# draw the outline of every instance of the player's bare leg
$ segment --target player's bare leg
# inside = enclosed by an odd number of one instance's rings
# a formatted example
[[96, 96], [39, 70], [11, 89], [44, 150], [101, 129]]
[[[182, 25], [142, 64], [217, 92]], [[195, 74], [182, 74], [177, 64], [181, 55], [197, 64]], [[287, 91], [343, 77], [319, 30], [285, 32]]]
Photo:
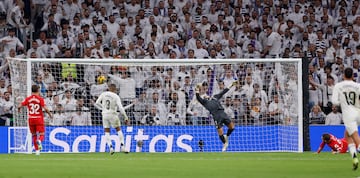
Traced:
[[[345, 137], [348, 143], [349, 151], [350, 154], [353, 160], [353, 170], [356, 170], [358, 167], [359, 159], [358, 161], [357, 152], [357, 148], [356, 143], [359, 139], [358, 133], [357, 131], [355, 132], [351, 135], [346, 131], [345, 132]], [[356, 137], [357, 134], [357, 139]], [[358, 139], [357, 141], [355, 140]]]
[[228, 128], [226, 136], [227, 134], [227, 137], [229, 137], [235, 128], [235, 126], [234, 122], [230, 122], [227, 126]]
[[110, 139], [110, 128], [104, 128], [105, 135], [105, 139], [108, 146], [109, 146], [110, 153], [112, 156], [115, 152]]
[[228, 129], [225, 137], [225, 141], [226, 147], [228, 147], [229, 141], [228, 142], [229, 138], [229, 137], [235, 128], [235, 124], [232, 122], [231, 122], [227, 125]]
[[218, 126], [217, 130], [219, 137], [223, 144], [222, 152], [225, 152], [228, 146], [227, 140], [227, 136], [225, 135], [224, 135], [222, 127], [219, 128]]
[[358, 153], [360, 150], [360, 135], [359, 137], [358, 131], [356, 131], [351, 135], [350, 136], [353, 140], [355, 144], [357, 151]]
[[124, 136], [122, 131], [120, 127], [117, 127], [115, 128], [118, 134], [120, 141], [120, 146], [121, 152], [125, 153], [129, 153], [129, 151], [125, 149]]

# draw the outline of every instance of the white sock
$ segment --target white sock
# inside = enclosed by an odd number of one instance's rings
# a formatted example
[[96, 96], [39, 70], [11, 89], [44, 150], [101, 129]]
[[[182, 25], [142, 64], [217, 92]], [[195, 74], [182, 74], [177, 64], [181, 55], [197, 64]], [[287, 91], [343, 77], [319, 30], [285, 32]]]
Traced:
[[105, 133], [105, 138], [106, 142], [110, 149], [111, 147], [112, 149], [112, 144], [110, 138], [110, 133], [106, 132]]
[[352, 143], [348, 145], [349, 151], [352, 158], [357, 157], [357, 151], [354, 143]]
[[117, 132], [119, 137], [121, 146], [122, 146], [126, 145], [124, 143], [124, 136], [122, 131], [120, 130]]

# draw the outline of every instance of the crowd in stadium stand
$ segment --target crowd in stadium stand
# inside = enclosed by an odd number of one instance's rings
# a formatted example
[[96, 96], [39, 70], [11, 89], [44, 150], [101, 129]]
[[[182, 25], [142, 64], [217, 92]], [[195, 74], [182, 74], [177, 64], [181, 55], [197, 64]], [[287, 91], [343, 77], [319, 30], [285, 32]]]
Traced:
[[[13, 103], [9, 69], [5, 57], [32, 58], [109, 58], [128, 59], [217, 58], [297, 58], [306, 56], [309, 60], [309, 110], [311, 110], [309, 124], [341, 124], [341, 115], [330, 101], [333, 85], [342, 80], [342, 74], [345, 67], [353, 67], [355, 79], [360, 83], [360, 38], [360, 0], [354, 0], [179, 0], [34, 0], [30, 1], [10, 0], [0, 2], [0, 37], [2, 59], [0, 70], [0, 93], [2, 97], [0, 107], [0, 125], [6, 125], [11, 118]], [[237, 125], [285, 124], [293, 124], [297, 123], [296, 105], [287, 104], [289, 109], [285, 111], [283, 105], [287, 100], [280, 91], [284, 88], [291, 89], [292, 84], [296, 85], [296, 79], [292, 80], [292, 74], [288, 75], [287, 83], [276, 74], [276, 66], [269, 66], [263, 63], [244, 63], [237, 65], [223, 65], [215, 71], [212, 65], [207, 66], [147, 67], [121, 67], [117, 66], [99, 67], [62, 63], [44, 63], [36, 68], [37, 73], [32, 80], [41, 86], [41, 91], [51, 109], [56, 112], [54, 121], [48, 121], [50, 125], [97, 125], [101, 123], [99, 113], [92, 105], [97, 96], [107, 89], [106, 80], [116, 83], [124, 106], [134, 104], [127, 110], [133, 124], [152, 125], [186, 125], [211, 124], [212, 120], [205, 109], [200, 106], [193, 97], [193, 86], [201, 82], [203, 86], [202, 94], [213, 94], [237, 80], [241, 81], [236, 88], [223, 98], [224, 108]], [[61, 112], [75, 109], [75, 112]]]

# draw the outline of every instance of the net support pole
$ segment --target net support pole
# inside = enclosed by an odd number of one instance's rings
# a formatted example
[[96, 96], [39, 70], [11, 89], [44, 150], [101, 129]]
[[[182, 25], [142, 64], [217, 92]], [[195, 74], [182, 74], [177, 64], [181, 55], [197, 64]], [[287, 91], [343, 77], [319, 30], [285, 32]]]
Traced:
[[[302, 99], [298, 99], [297, 103], [298, 107], [298, 144], [298, 152], [303, 152], [303, 101]], [[297, 72], [298, 87], [297, 92], [298, 90], [298, 96], [300, 96], [300, 98], [303, 98], [303, 94], [302, 71], [302, 62], [300, 59], [299, 62], [296, 64], [298, 65], [297, 68], [298, 71]]]
[[[27, 67], [26, 66], [27, 71], [26, 69], [26, 75], [28, 80], [26, 80], [27, 87], [27, 91], [26, 95], [29, 96], [31, 95], [31, 86], [32, 84], [31, 71], [32, 73], [31, 68], [31, 62], [29, 59], [26, 63]], [[32, 153], [32, 135], [29, 128], [28, 121], [27, 124], [27, 128], [28, 128], [26, 139], [26, 143], [25, 143], [26, 145], [27, 153], [30, 154]]]
[[[309, 61], [307, 56], [305, 55], [302, 59], [302, 72], [305, 77], [304, 76], [302, 81], [303, 87], [303, 112], [302, 110], [303, 118], [303, 141], [304, 151], [310, 151], [311, 149], [310, 144], [309, 117], [309, 94], [308, 85], [309, 87], [308, 75]], [[304, 53], [307, 54], [306, 50]]]

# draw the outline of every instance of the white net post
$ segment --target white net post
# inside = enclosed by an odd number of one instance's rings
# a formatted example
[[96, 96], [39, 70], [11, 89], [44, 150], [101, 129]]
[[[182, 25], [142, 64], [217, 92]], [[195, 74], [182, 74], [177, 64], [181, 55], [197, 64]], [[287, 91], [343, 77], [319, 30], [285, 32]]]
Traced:
[[[236, 127], [230, 138], [230, 143], [228, 151], [238, 151], [254, 152], [275, 151], [302, 152], [302, 72], [300, 59], [138, 59], [60, 59], [9, 59], [12, 78], [14, 98], [25, 98], [29, 93], [31, 84], [36, 83], [43, 87], [42, 94], [48, 106], [54, 113], [55, 120], [50, 120], [46, 117], [46, 133], [43, 145], [45, 152], [101, 152], [108, 151], [103, 134], [101, 114], [93, 105], [100, 93], [107, 90], [107, 83], [115, 83], [124, 106], [128, 106], [126, 111], [131, 120], [131, 126], [122, 126], [127, 149], [134, 152], [196, 152], [200, 151], [213, 152], [221, 151], [222, 144], [218, 136], [211, 115], [196, 100], [194, 96], [194, 86], [200, 83], [203, 88], [202, 95], [212, 96], [218, 93], [232, 81], [238, 80], [240, 84], [232, 89], [221, 98], [221, 103], [227, 113], [235, 123]], [[23, 148], [26, 139], [23, 133], [26, 126], [26, 112], [22, 112], [23, 115], [15, 115], [15, 124], [11, 149], [15, 152], [29, 151], [30, 147], [24, 150], [16, 148]], [[120, 151], [119, 140], [116, 132], [112, 129], [111, 135], [116, 151]], [[260, 88], [260, 93], [254, 88]], [[227, 131], [226, 125], [223, 132]]]

